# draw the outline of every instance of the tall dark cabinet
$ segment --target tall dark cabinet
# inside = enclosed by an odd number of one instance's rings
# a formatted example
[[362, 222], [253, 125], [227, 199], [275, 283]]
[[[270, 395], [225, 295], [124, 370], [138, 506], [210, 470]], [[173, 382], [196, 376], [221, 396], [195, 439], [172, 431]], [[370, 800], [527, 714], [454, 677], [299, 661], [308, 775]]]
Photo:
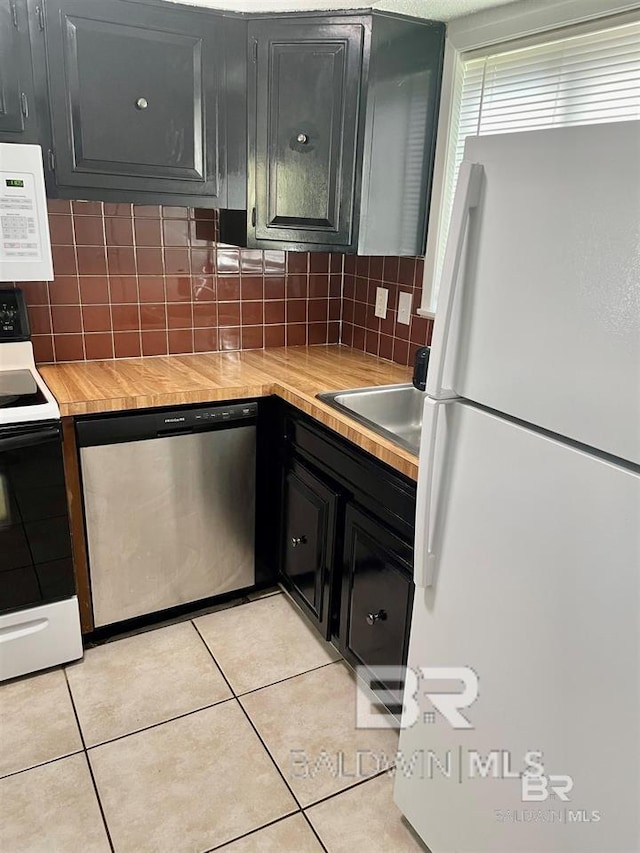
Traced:
[[343, 246], [352, 243], [353, 227], [356, 154], [360, 108], [362, 59], [365, 27], [361, 22], [327, 23], [303, 18], [256, 22], [249, 25], [249, 49], [256, 71], [249, 76], [250, 192], [253, 196], [255, 240]]
[[139, 199], [156, 194], [184, 196], [201, 206], [225, 206], [227, 202], [226, 168], [225, 17], [169, 4], [142, 4], [116, 0], [88, 3], [84, 0], [48, 0], [46, 34], [52, 126], [55, 157], [54, 168], [57, 188], [63, 194], [75, 193], [84, 197], [121, 198], [123, 190]]
[[248, 120], [248, 199], [247, 244], [258, 248], [335, 249], [367, 255], [416, 255], [424, 253], [444, 47], [444, 24], [377, 13], [359, 15], [281, 16], [252, 20], [249, 25]]

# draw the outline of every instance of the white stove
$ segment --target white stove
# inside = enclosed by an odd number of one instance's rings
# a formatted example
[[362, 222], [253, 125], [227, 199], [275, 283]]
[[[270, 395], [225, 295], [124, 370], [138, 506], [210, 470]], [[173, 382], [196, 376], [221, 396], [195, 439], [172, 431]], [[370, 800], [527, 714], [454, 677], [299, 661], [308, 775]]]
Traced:
[[0, 288], [0, 681], [77, 659], [83, 654], [67, 506], [63, 459], [60, 414], [56, 401], [37, 371], [29, 333], [27, 313], [21, 290]]
[[28, 341], [0, 344], [0, 426], [29, 422], [60, 419], [60, 414], [57, 403], [36, 369], [32, 344]]

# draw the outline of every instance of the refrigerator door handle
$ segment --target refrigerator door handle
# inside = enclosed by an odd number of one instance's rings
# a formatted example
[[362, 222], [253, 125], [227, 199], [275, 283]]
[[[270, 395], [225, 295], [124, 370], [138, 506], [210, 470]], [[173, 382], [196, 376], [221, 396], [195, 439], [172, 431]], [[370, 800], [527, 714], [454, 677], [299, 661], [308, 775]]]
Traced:
[[440, 283], [438, 302], [431, 349], [431, 355], [426, 388], [427, 393], [437, 399], [446, 399], [456, 396], [456, 391], [445, 386], [443, 382], [446, 354], [448, 346], [453, 308], [467, 226], [471, 210], [477, 207], [479, 203], [484, 172], [482, 164], [462, 161], [459, 172], [448, 235]]
[[457, 402], [459, 398], [439, 401], [426, 397], [424, 402], [423, 421], [420, 452], [420, 464], [417, 493], [414, 553], [414, 581], [416, 588], [426, 588], [433, 585], [436, 577], [437, 557], [435, 550], [435, 536], [438, 502], [437, 497], [441, 490], [446, 454], [446, 435], [442, 427], [442, 415], [447, 404]]

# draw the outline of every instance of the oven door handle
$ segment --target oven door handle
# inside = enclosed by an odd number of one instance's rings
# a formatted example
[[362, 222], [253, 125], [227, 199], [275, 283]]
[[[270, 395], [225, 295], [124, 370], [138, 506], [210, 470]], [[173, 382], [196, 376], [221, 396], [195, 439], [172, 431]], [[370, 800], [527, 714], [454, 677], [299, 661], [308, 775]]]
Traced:
[[60, 433], [58, 425], [32, 431], [1, 435], [0, 438], [0, 453], [7, 451], [20, 449], [45, 443], [59, 437]]

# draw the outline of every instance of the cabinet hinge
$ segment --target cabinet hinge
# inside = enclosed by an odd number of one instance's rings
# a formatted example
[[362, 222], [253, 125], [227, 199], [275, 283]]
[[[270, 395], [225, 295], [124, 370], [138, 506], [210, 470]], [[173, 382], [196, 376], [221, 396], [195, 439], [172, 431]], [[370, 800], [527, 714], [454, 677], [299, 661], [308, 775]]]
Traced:
[[35, 9], [35, 13], [37, 18], [40, 31], [44, 31], [45, 27], [44, 15], [44, 11], [42, 6], [38, 5]]
[[14, 27], [18, 29], [18, 16], [17, 9], [16, 0], [10, 0], [10, 7], [12, 22]]
[[55, 154], [53, 150], [49, 149], [47, 153], [49, 170], [53, 172], [55, 171], [56, 165], [55, 158]]
[[251, 52], [251, 61], [254, 63], [258, 62], [257, 61], [257, 56], [258, 42], [256, 38], [252, 39]]
[[22, 92], [20, 97], [21, 105], [21, 110], [23, 115], [26, 120], [29, 114], [28, 102], [27, 98], [26, 93]]
[[252, 208], [251, 221], [252, 227], [256, 227], [256, 208], [254, 207]]

